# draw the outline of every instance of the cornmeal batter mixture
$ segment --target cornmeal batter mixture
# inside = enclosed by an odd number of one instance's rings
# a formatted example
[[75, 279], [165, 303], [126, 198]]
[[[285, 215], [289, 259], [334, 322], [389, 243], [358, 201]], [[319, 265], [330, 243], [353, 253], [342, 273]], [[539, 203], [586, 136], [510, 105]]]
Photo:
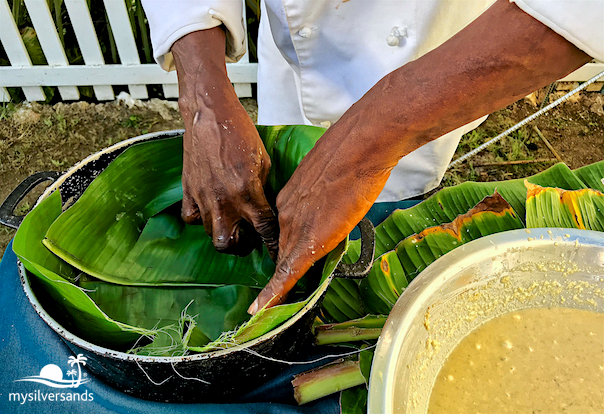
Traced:
[[433, 414], [470, 413], [474, 414], [511, 413], [604, 413], [604, 314], [582, 310], [563, 308], [534, 308], [508, 313], [489, 321], [472, 332], [461, 341], [449, 356], [438, 375], [430, 397], [428, 413]]

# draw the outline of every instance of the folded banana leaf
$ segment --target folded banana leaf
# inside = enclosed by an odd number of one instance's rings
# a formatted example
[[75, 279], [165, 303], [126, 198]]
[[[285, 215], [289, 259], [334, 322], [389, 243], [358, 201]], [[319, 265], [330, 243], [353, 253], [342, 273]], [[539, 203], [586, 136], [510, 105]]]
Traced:
[[[458, 215], [466, 213], [485, 197], [493, 194], [495, 190], [508, 202], [519, 217], [524, 221], [525, 213], [526, 195], [527, 191], [524, 185], [524, 178], [499, 182], [468, 182], [443, 189], [425, 201], [409, 209], [395, 211], [382, 223], [376, 227], [376, 257], [393, 249], [399, 241], [409, 236], [420, 232], [429, 227], [453, 221]], [[588, 188], [586, 184], [564, 164], [560, 163], [527, 179], [531, 183], [540, 185], [557, 187], [569, 190], [575, 190]], [[350, 247], [353, 251], [358, 249], [353, 242]], [[603, 162], [594, 165], [604, 164]]]
[[588, 189], [573, 191], [564, 190], [559, 188], [546, 188], [524, 181], [527, 189], [527, 227], [556, 227], [586, 229], [598, 231], [604, 231], [604, 194], [596, 190]]
[[202, 226], [187, 225], [181, 220], [179, 208], [164, 210], [182, 199], [180, 180], [182, 169], [182, 138], [171, 138], [133, 145], [118, 157], [94, 180], [75, 204], [57, 218], [47, 231], [44, 243], [52, 252], [81, 271], [107, 282], [126, 285], [197, 285], [214, 286], [234, 284], [256, 287], [265, 286], [274, 271], [274, 266], [266, 251], [255, 251], [243, 258], [216, 253]]
[[397, 245], [395, 250], [382, 256], [376, 260], [368, 277], [360, 283], [360, 294], [370, 313], [389, 313], [400, 295], [409, 282], [431, 263], [443, 255], [461, 245], [489, 234], [525, 227], [521, 221], [506, 201], [496, 191], [494, 195], [486, 197], [466, 213], [458, 216], [451, 223], [447, 223], [426, 229], [419, 233], [406, 238]]
[[71, 283], [77, 276], [77, 272], [70, 266], [54, 255], [42, 245], [42, 240], [49, 226], [61, 213], [61, 199], [58, 192], [54, 192], [25, 217], [14, 239], [13, 246], [14, 251], [22, 263], [34, 277], [30, 279], [33, 285], [36, 281], [42, 289], [37, 289], [38, 295], [44, 292], [46, 297], [39, 297], [40, 302], [53, 303], [52, 307], [45, 307], [53, 310], [53, 317], [58, 320], [74, 333], [101, 346], [108, 346], [113, 349], [120, 350], [128, 349], [141, 338], [141, 335], [152, 337], [156, 335], [156, 331], [119, 322], [111, 318], [97, 306], [81, 288]]

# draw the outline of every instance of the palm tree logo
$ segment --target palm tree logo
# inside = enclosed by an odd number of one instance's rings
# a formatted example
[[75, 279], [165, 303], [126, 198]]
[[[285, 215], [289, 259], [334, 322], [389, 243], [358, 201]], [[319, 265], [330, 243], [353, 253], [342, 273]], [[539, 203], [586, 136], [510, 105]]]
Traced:
[[[88, 359], [82, 355], [84, 354], [78, 354], [77, 357], [71, 356], [69, 357], [68, 362], [72, 367], [77, 364], [78, 370], [78, 376], [77, 383], [72, 387], [74, 388], [78, 388], [81, 383], [81, 377], [82, 379], [81, 370], [81, 365], [86, 365], [86, 362], [84, 362]], [[71, 375], [70, 373], [73, 371], [75, 376], [75, 370], [72, 370], [67, 373], [67, 375]]]
[[72, 378], [72, 384], [76, 384], [75, 383], [74, 377], [77, 375], [77, 371], [74, 369], [73, 369], [69, 371], [65, 374]]

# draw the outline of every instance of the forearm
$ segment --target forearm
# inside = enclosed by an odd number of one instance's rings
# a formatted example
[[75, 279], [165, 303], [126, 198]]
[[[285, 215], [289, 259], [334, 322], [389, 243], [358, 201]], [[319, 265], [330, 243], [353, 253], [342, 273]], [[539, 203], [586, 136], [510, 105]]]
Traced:
[[225, 56], [226, 35], [223, 27], [216, 27], [211, 29], [193, 32], [176, 41], [171, 49], [177, 70], [179, 89], [179, 105], [184, 119], [193, 118], [194, 112], [206, 108], [219, 108], [225, 105], [224, 98], [234, 92], [228, 78], [226, 69]]
[[[475, 21], [440, 47], [386, 76], [346, 113], [341, 121], [359, 126], [350, 138], [374, 147], [375, 151], [368, 150], [363, 156], [382, 156], [382, 161], [392, 167], [403, 156], [426, 143], [484, 115], [491, 113], [517, 100], [535, 90], [564, 76], [589, 61], [590, 57], [557, 34], [506, 0], [496, 3]], [[388, 148], [386, 157], [380, 148]]]

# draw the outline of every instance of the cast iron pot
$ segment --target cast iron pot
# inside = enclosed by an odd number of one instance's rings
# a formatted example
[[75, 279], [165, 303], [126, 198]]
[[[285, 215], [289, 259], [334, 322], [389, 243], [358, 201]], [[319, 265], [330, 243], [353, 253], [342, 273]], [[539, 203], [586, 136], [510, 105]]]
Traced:
[[[283, 368], [283, 364], [263, 358], [257, 354], [275, 359], [292, 360], [313, 344], [314, 338], [311, 327], [326, 289], [315, 295], [301, 311], [277, 328], [260, 337], [234, 348], [182, 357], [161, 357], [139, 356], [116, 351], [98, 346], [82, 339], [70, 332], [55, 319], [52, 304], [37, 287], [35, 281], [19, 261], [18, 266], [22, 285], [29, 300], [38, 314], [63, 340], [74, 354], [83, 354], [87, 359], [87, 368], [96, 376], [115, 388], [139, 398], [167, 402], [228, 402], [256, 388], [278, 374]], [[61, 191], [62, 201], [72, 203], [79, 198], [88, 186], [115, 158], [132, 145], [147, 141], [182, 136], [184, 129], [148, 134], [121, 142], [88, 157], [64, 173], [52, 172], [37, 173], [24, 180], [11, 194], [0, 207], [0, 223], [16, 229], [24, 218], [13, 214], [15, 207], [38, 184], [49, 180], [53, 182], [40, 197], [39, 202], [55, 191]], [[368, 272], [373, 261], [374, 243], [373, 225], [365, 219], [359, 225], [362, 236], [362, 251], [360, 260], [352, 265], [340, 263], [335, 273], [339, 277], [364, 277]]]

